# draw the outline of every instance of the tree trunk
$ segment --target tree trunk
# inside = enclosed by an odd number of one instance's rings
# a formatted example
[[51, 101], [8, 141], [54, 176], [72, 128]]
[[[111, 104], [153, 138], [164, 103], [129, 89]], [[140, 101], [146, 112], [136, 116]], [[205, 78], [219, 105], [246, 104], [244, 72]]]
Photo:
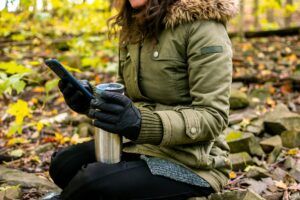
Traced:
[[275, 21], [274, 14], [274, 9], [268, 9], [267, 12], [267, 19], [269, 23], [273, 23]]
[[253, 11], [254, 21], [254, 27], [258, 30], [260, 28], [259, 17], [258, 13], [259, 5], [259, 0], [254, 0], [254, 5], [253, 9], [252, 13]]
[[244, 0], [241, 0], [240, 3], [240, 10], [239, 25], [239, 36], [242, 41], [244, 38]]
[[3, 0], [6, 1], [5, 6], [5, 7], [4, 10], [5, 8], [8, 9], [8, 1], [7, 0]]
[[[285, 27], [289, 27], [291, 24], [292, 18], [292, 14], [288, 13], [287, 12], [284, 20], [284, 25]], [[289, 5], [293, 5], [293, 0], [286, 0], [286, 5], [285, 6]]]

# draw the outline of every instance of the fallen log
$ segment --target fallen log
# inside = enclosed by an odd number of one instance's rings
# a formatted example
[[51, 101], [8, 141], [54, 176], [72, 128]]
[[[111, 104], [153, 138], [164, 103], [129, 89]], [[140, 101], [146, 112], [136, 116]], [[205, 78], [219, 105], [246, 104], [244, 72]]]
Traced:
[[[291, 27], [293, 28], [288, 28], [275, 30], [261, 31], [248, 31], [244, 33], [244, 37], [247, 38], [265, 37], [278, 36], [283, 37], [287, 36], [300, 35], [300, 27]], [[240, 33], [236, 32], [232, 32], [234, 33], [229, 33], [230, 38], [232, 38], [240, 36]]]

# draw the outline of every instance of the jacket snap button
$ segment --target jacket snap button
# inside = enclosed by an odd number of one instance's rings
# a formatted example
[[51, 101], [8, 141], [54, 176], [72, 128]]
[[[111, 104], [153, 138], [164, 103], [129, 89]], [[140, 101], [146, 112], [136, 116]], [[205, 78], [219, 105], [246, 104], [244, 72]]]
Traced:
[[197, 130], [195, 127], [192, 127], [190, 130], [191, 134], [196, 134]]
[[159, 55], [159, 52], [157, 51], [156, 50], [153, 54], [153, 55], [156, 59]]

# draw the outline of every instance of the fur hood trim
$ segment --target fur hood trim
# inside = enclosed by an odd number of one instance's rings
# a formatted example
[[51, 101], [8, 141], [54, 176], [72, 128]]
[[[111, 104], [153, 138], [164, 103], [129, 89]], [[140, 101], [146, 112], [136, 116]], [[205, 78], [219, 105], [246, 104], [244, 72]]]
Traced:
[[212, 20], [219, 21], [225, 23], [231, 18], [235, 16], [238, 12], [239, 8], [239, 0], [178, 0], [168, 9], [167, 14], [164, 20], [164, 22], [167, 28], [173, 28], [178, 25], [199, 20]]

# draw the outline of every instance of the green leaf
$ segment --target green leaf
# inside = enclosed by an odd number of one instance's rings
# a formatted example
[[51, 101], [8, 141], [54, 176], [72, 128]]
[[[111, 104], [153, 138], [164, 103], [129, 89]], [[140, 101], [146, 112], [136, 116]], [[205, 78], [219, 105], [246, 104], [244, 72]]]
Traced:
[[16, 34], [18, 35], [13, 35], [12, 38], [14, 41], [25, 41], [26, 37], [22, 34]]
[[27, 84], [23, 81], [20, 81], [16, 82], [13, 86], [12, 84], [12, 88], [16, 90], [18, 94], [23, 91], [24, 91], [24, 89], [26, 85]]
[[22, 132], [23, 127], [22, 124], [18, 124], [14, 123], [11, 125], [10, 125], [9, 129], [6, 135], [7, 137], [11, 137], [16, 133], [21, 134]]
[[7, 93], [7, 94], [11, 94], [12, 92], [12, 90], [16, 90], [18, 94], [23, 91], [26, 85], [26, 83], [22, 80], [21, 80], [25, 74], [15, 74], [9, 77], [4, 73], [0, 73], [0, 94]]
[[20, 187], [20, 185], [15, 185], [17, 186], [2, 186], [0, 187], [0, 191], [6, 191], [10, 189], [19, 189]]
[[12, 62], [0, 62], [0, 70], [2, 70], [9, 74], [18, 74], [31, 73], [32, 71], [31, 69], [27, 68], [22, 65], [17, 64], [15, 61], [10, 61]]
[[81, 70], [80, 70], [76, 68], [74, 68], [64, 65], [65, 68], [70, 72], [74, 72], [81, 73]]
[[24, 151], [21, 149], [17, 149], [12, 151], [9, 153], [10, 156], [20, 158], [18, 157], [22, 157], [24, 155]]
[[45, 87], [45, 92], [48, 93], [52, 90], [57, 87], [59, 80], [60, 79], [56, 79], [46, 82]]
[[234, 132], [230, 132], [226, 137], [226, 141], [228, 142], [239, 139], [243, 137], [243, 134], [242, 133], [237, 131], [238, 132], [232, 131]]

